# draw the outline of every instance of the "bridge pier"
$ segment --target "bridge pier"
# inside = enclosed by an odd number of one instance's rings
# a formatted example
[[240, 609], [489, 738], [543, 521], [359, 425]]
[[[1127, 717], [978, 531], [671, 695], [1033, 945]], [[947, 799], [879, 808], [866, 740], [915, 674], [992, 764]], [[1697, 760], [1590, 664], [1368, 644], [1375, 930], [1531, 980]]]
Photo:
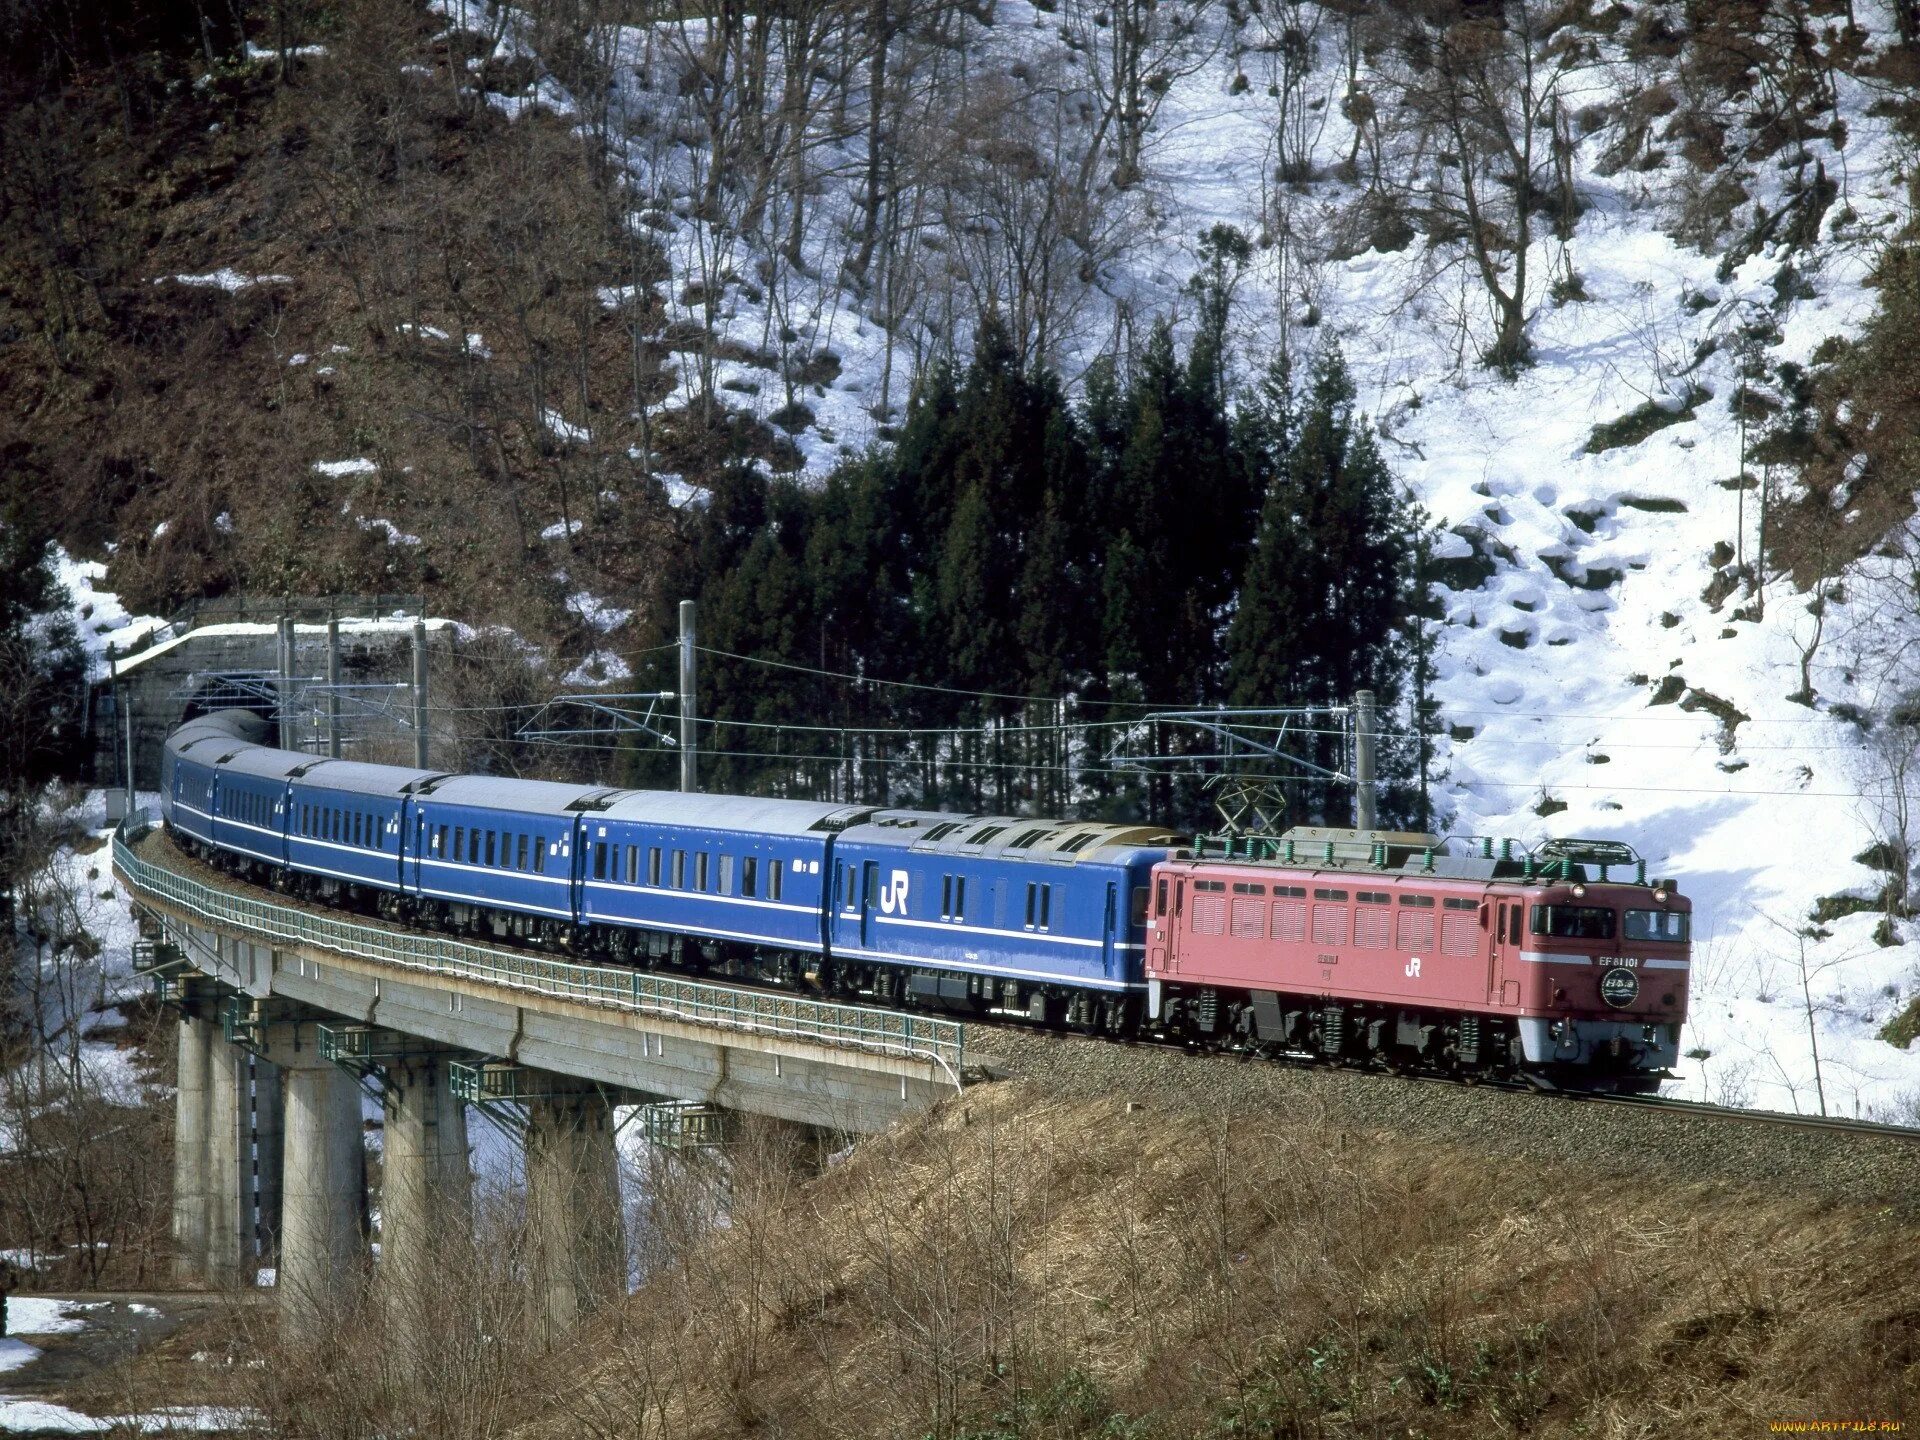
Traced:
[[383, 1282], [405, 1295], [429, 1276], [441, 1236], [465, 1235], [471, 1223], [472, 1188], [465, 1103], [449, 1088], [449, 1057], [444, 1053], [409, 1056], [384, 1063], [384, 1152], [382, 1169], [380, 1270]]
[[255, 1192], [258, 1210], [254, 1231], [257, 1266], [277, 1267], [279, 1260], [279, 1241], [282, 1219], [284, 1148], [284, 1091], [281, 1068], [258, 1056], [253, 1059], [253, 1132], [255, 1163]]
[[242, 1280], [252, 1233], [252, 1188], [250, 1092], [247, 1053], [216, 1035], [210, 1043], [207, 1161], [207, 1250], [206, 1279], [217, 1286], [233, 1286]]
[[529, 1099], [525, 1148], [527, 1225], [538, 1316], [551, 1345], [589, 1311], [625, 1293], [626, 1268], [612, 1102], [596, 1089]]
[[274, 1056], [283, 1063], [284, 1123], [280, 1257], [276, 1285], [282, 1318], [292, 1329], [312, 1331], [342, 1302], [350, 1299], [360, 1280], [364, 1253], [361, 1217], [365, 1177], [359, 1085], [353, 1076], [321, 1057], [311, 1038], [311, 1025], [299, 1025], [308, 1043]]
[[208, 1270], [209, 1088], [215, 1026], [190, 1010], [183, 1012], [177, 1026], [176, 1106], [174, 1139], [172, 1232], [175, 1278], [185, 1284], [206, 1279]]

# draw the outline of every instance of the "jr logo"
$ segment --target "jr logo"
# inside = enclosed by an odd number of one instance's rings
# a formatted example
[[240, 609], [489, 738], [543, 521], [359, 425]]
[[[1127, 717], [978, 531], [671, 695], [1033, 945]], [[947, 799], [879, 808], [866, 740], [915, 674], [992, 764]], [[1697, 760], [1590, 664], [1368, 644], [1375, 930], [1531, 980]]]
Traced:
[[907, 911], [909, 876], [905, 870], [894, 870], [890, 872], [888, 885], [882, 890], [880, 897], [881, 908], [884, 914], [904, 916]]
[[1418, 956], [1410, 958], [1404, 972], [1407, 977], [1413, 979], [1420, 978], [1422, 960]]

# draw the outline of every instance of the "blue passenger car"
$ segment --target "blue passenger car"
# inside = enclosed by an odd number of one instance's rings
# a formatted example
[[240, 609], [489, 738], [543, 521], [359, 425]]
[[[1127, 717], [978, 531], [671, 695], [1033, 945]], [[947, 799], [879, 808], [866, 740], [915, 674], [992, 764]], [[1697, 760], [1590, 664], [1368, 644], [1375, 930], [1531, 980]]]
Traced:
[[286, 864], [285, 807], [289, 774], [308, 759], [299, 753], [249, 746], [218, 760], [211, 828], [213, 843], [230, 852], [277, 868]]
[[1120, 995], [1144, 993], [1144, 917], [1150, 871], [1175, 838], [1157, 829], [1012, 817], [966, 817], [882, 811], [837, 841], [829, 934], [835, 959], [859, 959], [893, 966], [926, 967], [1005, 982], [998, 987], [948, 980], [933, 984], [919, 976], [909, 991], [950, 1000], [968, 997], [1039, 1010], [1029, 994], [1055, 986]]
[[163, 749], [160, 804], [163, 820], [180, 834], [208, 845], [214, 844], [214, 823], [219, 761], [247, 747], [264, 743], [270, 731], [267, 723], [246, 712], [234, 711], [189, 721], [174, 732]]
[[790, 800], [645, 791], [620, 794], [598, 812], [584, 816], [579, 908], [583, 921], [677, 933], [753, 946], [820, 954], [823, 948], [823, 896], [833, 836], [873, 812], [870, 808]]
[[433, 771], [298, 755], [288, 777], [288, 853], [295, 868], [333, 882], [349, 882], [395, 893], [401, 889], [405, 834], [404, 821], [411, 793], [436, 777]]
[[469, 920], [474, 907], [500, 907], [569, 923], [574, 919], [577, 828], [582, 813], [616, 792], [600, 787], [476, 776], [447, 776], [423, 783], [413, 795], [408, 890], [421, 898], [466, 907], [456, 918]]

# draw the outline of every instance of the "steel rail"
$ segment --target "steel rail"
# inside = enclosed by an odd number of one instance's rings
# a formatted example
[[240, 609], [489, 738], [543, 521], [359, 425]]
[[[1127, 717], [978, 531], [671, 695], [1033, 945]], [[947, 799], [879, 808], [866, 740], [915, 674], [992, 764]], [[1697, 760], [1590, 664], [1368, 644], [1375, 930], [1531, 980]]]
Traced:
[[625, 968], [549, 959], [432, 934], [348, 920], [232, 893], [181, 875], [136, 853], [133, 847], [153, 829], [144, 812], [122, 823], [113, 838], [113, 864], [130, 890], [166, 901], [208, 922], [236, 926], [270, 939], [311, 945], [351, 957], [421, 973], [473, 980], [506, 988], [724, 1030], [777, 1037], [933, 1063], [959, 1089], [964, 1061], [964, 1026], [959, 1022], [677, 978]]

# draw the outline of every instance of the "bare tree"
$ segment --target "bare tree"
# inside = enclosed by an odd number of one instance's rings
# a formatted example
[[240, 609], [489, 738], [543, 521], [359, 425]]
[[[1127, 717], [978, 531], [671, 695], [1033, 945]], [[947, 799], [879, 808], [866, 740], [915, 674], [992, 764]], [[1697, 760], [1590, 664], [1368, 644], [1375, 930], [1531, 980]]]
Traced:
[[1508, 0], [1498, 7], [1449, 12], [1438, 22], [1409, 18], [1383, 59], [1395, 105], [1394, 121], [1409, 168], [1408, 196], [1436, 240], [1460, 247], [1491, 312], [1492, 337], [1480, 348], [1484, 362], [1508, 374], [1528, 363], [1532, 352], [1526, 329], [1541, 287], [1529, 274], [1538, 214], [1544, 209], [1563, 238], [1572, 232], [1572, 199], [1555, 179], [1564, 137], [1563, 112], [1587, 63], [1585, 50], [1577, 44], [1550, 43], [1547, 7], [1539, 0]]

